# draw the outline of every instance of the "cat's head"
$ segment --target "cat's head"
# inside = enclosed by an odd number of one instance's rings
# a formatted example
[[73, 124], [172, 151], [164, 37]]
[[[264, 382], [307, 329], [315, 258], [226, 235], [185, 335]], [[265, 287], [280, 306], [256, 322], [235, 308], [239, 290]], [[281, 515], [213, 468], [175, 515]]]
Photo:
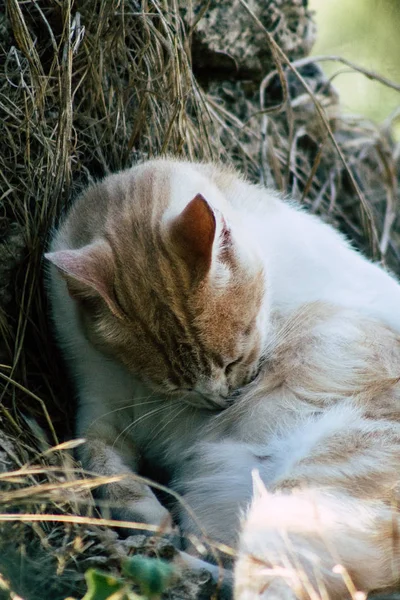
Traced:
[[[90, 188], [78, 201], [66, 221], [77, 248], [52, 252], [46, 256], [58, 269], [66, 282], [69, 294], [76, 302], [88, 339], [105, 353], [114, 357], [156, 389], [179, 394], [190, 403], [200, 406], [226, 406], [235, 391], [253, 379], [258, 372], [265, 336], [265, 280], [262, 263], [257, 254], [241, 239], [221, 189], [187, 164], [155, 161], [110, 177]], [[92, 240], [81, 247], [78, 238], [85, 239], [92, 226]]]

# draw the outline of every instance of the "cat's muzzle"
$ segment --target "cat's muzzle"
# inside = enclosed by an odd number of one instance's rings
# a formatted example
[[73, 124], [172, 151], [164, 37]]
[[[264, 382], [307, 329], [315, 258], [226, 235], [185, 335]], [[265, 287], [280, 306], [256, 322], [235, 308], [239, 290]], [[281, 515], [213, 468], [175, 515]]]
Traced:
[[194, 390], [183, 390], [184, 392], [183, 400], [190, 405], [195, 407], [199, 409], [215, 410], [221, 410], [227, 408], [232, 404], [233, 400], [231, 396], [213, 395], [207, 395], [201, 392]]

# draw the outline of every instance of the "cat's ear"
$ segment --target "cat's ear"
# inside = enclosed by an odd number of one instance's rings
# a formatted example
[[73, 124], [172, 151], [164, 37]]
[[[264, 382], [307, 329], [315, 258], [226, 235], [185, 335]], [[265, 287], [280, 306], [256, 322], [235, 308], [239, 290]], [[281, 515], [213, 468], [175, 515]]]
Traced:
[[120, 311], [114, 297], [114, 282], [115, 268], [111, 248], [105, 240], [98, 240], [79, 249], [69, 249], [52, 252], [45, 254], [45, 258], [55, 265], [65, 280], [71, 297], [82, 300], [100, 296], [116, 316], [120, 316]]
[[180, 254], [191, 268], [195, 269], [197, 273], [204, 274], [208, 271], [211, 265], [213, 247], [216, 231], [216, 218], [213, 210], [207, 201], [201, 194], [197, 194], [189, 203], [173, 222], [171, 229], [172, 238]]

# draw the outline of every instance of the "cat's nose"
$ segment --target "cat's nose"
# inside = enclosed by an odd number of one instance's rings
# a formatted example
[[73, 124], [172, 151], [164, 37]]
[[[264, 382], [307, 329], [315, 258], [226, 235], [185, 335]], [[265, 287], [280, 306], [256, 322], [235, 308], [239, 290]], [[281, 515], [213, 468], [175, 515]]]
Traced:
[[236, 398], [240, 396], [242, 391], [242, 388], [238, 388], [230, 391], [229, 398], [233, 402]]
[[225, 380], [221, 381], [217, 379], [208, 379], [210, 380], [203, 381], [195, 385], [195, 391], [217, 402], [221, 402], [224, 398], [225, 400], [229, 395], [229, 387]]
[[195, 386], [194, 390], [212, 401], [215, 405], [223, 407], [227, 406], [227, 402], [229, 401], [229, 388], [226, 381], [221, 382], [217, 380], [209, 380], [207, 381], [203, 381], [199, 383]]

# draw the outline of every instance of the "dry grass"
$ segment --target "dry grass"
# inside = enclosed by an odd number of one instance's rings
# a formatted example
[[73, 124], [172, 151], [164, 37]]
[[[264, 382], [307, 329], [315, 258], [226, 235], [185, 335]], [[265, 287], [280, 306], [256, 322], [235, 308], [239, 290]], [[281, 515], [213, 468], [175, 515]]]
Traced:
[[[93, 477], [85, 480], [70, 455], [71, 446], [58, 441], [72, 437], [69, 423], [73, 412], [73, 397], [51, 338], [41, 277], [42, 257], [48, 234], [74, 194], [91, 179], [131, 165], [135, 160], [170, 152], [193, 159], [217, 159], [235, 164], [253, 180], [271, 184], [298, 198], [316, 212], [348, 233], [359, 247], [400, 273], [400, 241], [394, 227], [398, 214], [400, 148], [392, 141], [390, 120], [381, 128], [361, 120], [341, 117], [334, 89], [316, 69], [309, 71], [306, 58], [285, 66], [288, 59], [266, 30], [265, 44], [276, 60], [277, 74], [267, 72], [263, 81], [205, 82], [208, 93], [203, 92], [193, 75], [190, 48], [194, 29], [183, 22], [175, 1], [102, 0], [21, 2], [8, 0], [6, 14], [0, 14], [0, 275], [2, 283], [0, 293], [0, 455], [1, 569], [24, 598], [56, 600], [83, 590], [83, 571], [93, 564], [106, 563], [111, 570], [117, 568], [120, 557], [130, 551], [111, 532], [92, 525], [97, 516], [90, 490], [103, 482]], [[0, 577], [0, 597], [14, 597]], [[249, 29], [258, 30], [264, 26], [250, 13]], [[142, 550], [149, 551], [148, 541], [142, 540]], [[243, 11], [249, 11], [246, 3], [241, 0]]]

